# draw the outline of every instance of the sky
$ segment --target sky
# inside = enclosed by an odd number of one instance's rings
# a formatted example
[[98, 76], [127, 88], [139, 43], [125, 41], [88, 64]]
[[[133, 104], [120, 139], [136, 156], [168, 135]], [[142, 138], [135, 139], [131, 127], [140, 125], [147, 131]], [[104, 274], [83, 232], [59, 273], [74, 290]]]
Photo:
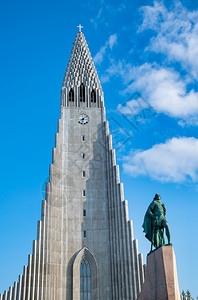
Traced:
[[146, 256], [150, 249], [150, 242], [145, 239], [142, 229], [143, 217], [156, 192], [160, 194], [167, 209], [167, 218], [171, 232], [171, 237], [176, 257], [180, 291], [189, 289], [194, 298], [198, 296], [197, 284], [198, 280], [198, 229], [197, 220], [198, 204], [197, 200], [198, 182], [198, 58], [198, 3], [194, 1], [148, 1], [144, 0], [124, 1], [49, 1], [39, 0], [32, 1], [10, 1], [0, 2], [0, 67], [0, 99], [1, 103], [0, 120], [1, 145], [0, 149], [1, 165], [0, 181], [1, 185], [0, 202], [0, 294], [17, 280], [28, 260], [28, 254], [32, 253], [32, 241], [36, 238], [37, 222], [41, 217], [41, 202], [44, 197], [44, 187], [48, 177], [57, 128], [57, 121], [60, 115], [60, 92], [63, 79], [75, 37], [78, 31], [77, 25], [81, 23], [103, 88], [106, 110], [121, 175], [121, 180], [124, 184], [125, 198], [129, 203], [129, 217], [133, 220], [135, 237], [139, 244], [139, 251], [143, 253], [145, 263]]

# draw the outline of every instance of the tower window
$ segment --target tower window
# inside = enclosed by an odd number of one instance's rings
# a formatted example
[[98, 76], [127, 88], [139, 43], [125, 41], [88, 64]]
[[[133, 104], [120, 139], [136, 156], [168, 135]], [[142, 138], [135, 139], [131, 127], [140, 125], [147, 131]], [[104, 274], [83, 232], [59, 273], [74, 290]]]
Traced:
[[82, 139], [82, 141], [85, 141], [85, 136], [83, 134]]
[[92, 90], [91, 95], [91, 101], [92, 103], [96, 103], [96, 94], [95, 90]]
[[91, 272], [90, 265], [86, 257], [84, 257], [81, 263], [80, 270], [80, 300], [91, 300]]
[[84, 238], [86, 238], [86, 231], [84, 231], [83, 234]]
[[86, 172], [84, 170], [82, 173], [83, 178], [84, 177], [86, 176]]
[[82, 194], [85, 198], [86, 191], [85, 193], [85, 190], [83, 190]]
[[83, 153], [82, 156], [83, 159], [85, 159], [85, 153]]
[[72, 89], [70, 89], [69, 94], [69, 100], [70, 102], [74, 102], [74, 90]]
[[86, 217], [86, 210], [84, 208], [83, 212], [83, 216]]
[[83, 83], [82, 83], [80, 87], [80, 102], [85, 102], [85, 87]]

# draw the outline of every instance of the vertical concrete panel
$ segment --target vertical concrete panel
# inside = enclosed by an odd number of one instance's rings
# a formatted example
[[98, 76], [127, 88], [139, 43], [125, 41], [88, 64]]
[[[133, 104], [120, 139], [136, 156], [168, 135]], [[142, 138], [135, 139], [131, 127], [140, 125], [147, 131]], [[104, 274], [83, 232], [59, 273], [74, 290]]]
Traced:
[[117, 208], [116, 189], [114, 183], [115, 183], [114, 178], [114, 172], [113, 157], [113, 153], [111, 149], [111, 171], [110, 178], [111, 176], [112, 194], [113, 203], [114, 219], [114, 241], [113, 239], [114, 243], [115, 247], [114, 246], [115, 251], [113, 255], [114, 255], [114, 260], [116, 268], [115, 279], [115, 283], [117, 298], [115, 298], [119, 300], [121, 296], [121, 286], [119, 278], [120, 274], [121, 276], [120, 264], [119, 245], [119, 240], [118, 223]]
[[132, 282], [133, 298], [131, 299], [136, 299], [137, 297], [137, 291], [135, 275], [136, 274], [135, 271], [135, 261], [134, 257], [133, 242], [133, 225], [131, 219], [128, 223], [129, 228], [130, 242], [129, 240], [130, 244], [130, 258], [131, 262], [132, 278]]
[[112, 294], [112, 298], [115, 299], [116, 299], [117, 293], [116, 294], [115, 281], [116, 271], [115, 260], [114, 256], [115, 250], [114, 238], [115, 234], [115, 221], [113, 197], [112, 193], [113, 193], [112, 187], [111, 174], [111, 165], [110, 158], [109, 143], [109, 139], [107, 136], [107, 150], [108, 148], [107, 155], [107, 172], [108, 192], [109, 204], [109, 208], [110, 228], [110, 236], [111, 256], [111, 278]]
[[16, 299], [17, 295], [18, 283], [18, 282], [15, 281], [14, 284], [13, 292], [12, 296], [12, 300], [18, 300]]
[[28, 257], [28, 261], [27, 274], [26, 289], [26, 291], [25, 300], [30, 300], [31, 284], [31, 276], [32, 260], [32, 255], [29, 255]]
[[42, 228], [41, 233], [42, 231], [41, 237], [42, 235], [41, 242], [41, 249], [40, 266], [40, 278], [39, 283], [40, 287], [39, 294], [39, 300], [41, 300], [45, 299], [44, 290], [45, 292], [46, 281], [44, 280], [46, 273], [46, 267], [45, 269], [46, 263], [46, 259], [45, 250], [46, 242], [45, 238], [46, 234], [46, 216], [47, 212], [46, 207], [46, 200], [43, 200], [42, 203]]
[[[110, 186], [111, 194], [110, 194], [112, 206], [111, 208], [112, 212], [111, 211], [112, 219], [112, 243], [113, 247], [112, 251], [112, 256], [114, 267], [114, 273], [112, 274], [114, 282], [113, 285], [114, 285], [115, 295], [115, 299], [118, 299], [119, 297], [119, 293], [118, 280], [119, 272], [117, 260], [117, 253], [118, 249], [117, 244], [117, 236], [116, 217], [116, 211], [115, 206], [116, 208], [115, 197], [115, 193], [113, 183], [113, 172], [112, 157], [112, 153], [110, 153], [109, 161], [110, 165], [110, 168], [109, 173], [111, 188]], [[111, 140], [110, 142], [110, 147], [111, 145]]]
[[36, 265], [37, 253], [36, 248], [37, 250], [37, 242], [35, 239], [33, 242], [33, 251], [32, 258], [31, 275], [30, 292], [30, 300], [34, 300], [35, 292], [35, 283], [36, 269]]
[[8, 296], [8, 300], [12, 300], [13, 287], [11, 286], [9, 289]]
[[[133, 297], [133, 293], [132, 289], [133, 283], [132, 277], [133, 277], [132, 271], [133, 272], [132, 268], [131, 251], [130, 239], [131, 239], [129, 227], [129, 221], [127, 221], [126, 224], [126, 243], [127, 259], [127, 263], [126, 261], [128, 268], [128, 280], [129, 294], [129, 298], [130, 300], [134, 300]], [[128, 213], [128, 205], [124, 204], [125, 211], [126, 216]], [[126, 220], [128, 220], [127, 216], [125, 219]], [[125, 201], [124, 203], [126, 203]]]
[[[129, 300], [129, 299], [131, 300], [132, 294], [131, 290], [132, 286], [131, 275], [131, 263], [129, 254], [130, 252], [129, 245], [129, 241], [128, 222], [128, 203], [127, 201], [123, 201], [122, 204], [122, 215], [123, 231], [124, 247], [125, 257], [124, 261], [125, 267], [125, 272], [126, 290], [126, 299]], [[122, 194], [122, 189], [121, 192]]]
[[21, 300], [26, 300], [25, 298], [26, 294], [26, 290], [27, 276], [27, 266], [24, 266], [23, 273], [22, 283], [22, 287]]
[[143, 260], [143, 256], [140, 252], [138, 255], [139, 268], [140, 272], [140, 289], [144, 281], [144, 275]]
[[22, 298], [21, 299], [22, 289], [22, 282], [23, 276], [21, 275], [19, 275], [18, 285], [17, 290], [16, 300], [21, 300]]
[[135, 267], [135, 277], [137, 292], [137, 296], [140, 292], [140, 273], [139, 266], [138, 251], [138, 242], [139, 241], [135, 240], [133, 242], [133, 248]]
[[42, 221], [38, 221], [37, 226], [37, 240], [36, 255], [36, 259], [35, 264], [36, 262], [35, 269], [35, 295], [33, 300], [39, 300], [40, 281], [40, 263], [41, 253], [41, 249], [42, 227]]
[[118, 192], [118, 197], [120, 213], [121, 225], [120, 224], [121, 229], [121, 233], [120, 231], [121, 237], [121, 246], [122, 244], [121, 251], [122, 259], [121, 263], [123, 271], [123, 299], [128, 299], [129, 295], [128, 286], [128, 264], [126, 260], [127, 255], [126, 254], [126, 227], [125, 229], [126, 223], [124, 215], [124, 208], [123, 203], [125, 203], [121, 201], [121, 195], [120, 184], [117, 184]]
[[68, 106], [67, 102], [68, 98], [67, 89], [66, 87], [65, 92], [63, 95], [63, 105], [64, 107]]
[[5, 291], [3, 296], [3, 300], [8, 300], [8, 291]]
[[115, 217], [116, 229], [116, 233], [117, 255], [118, 275], [121, 278], [118, 278], [119, 296], [118, 300], [119, 299], [124, 299], [123, 283], [124, 283], [123, 269], [122, 260], [122, 246], [121, 227], [121, 223], [120, 208], [120, 204], [118, 198], [117, 188], [116, 164], [115, 166], [116, 160], [115, 155], [115, 151], [113, 148], [112, 153], [113, 175], [112, 177], [113, 183], [114, 194], [115, 204]]
[[51, 187], [50, 190], [46, 204], [46, 217], [45, 236], [44, 252], [45, 250], [44, 267], [44, 275], [45, 273], [43, 285], [44, 285], [43, 295], [44, 299], [48, 299], [50, 300], [50, 284], [49, 280], [50, 280], [49, 276], [50, 272], [50, 248], [51, 234], [49, 229], [51, 224], [51, 211], [49, 202], [50, 202], [51, 197], [50, 192], [51, 194]]
[[116, 299], [115, 286], [114, 280], [114, 275], [116, 271], [115, 269], [115, 265], [113, 257], [114, 250], [113, 235], [114, 231], [113, 214], [113, 203], [111, 193], [112, 193], [111, 189], [110, 170], [110, 164], [109, 145], [109, 141], [107, 136], [106, 138], [106, 145], [107, 149], [106, 153], [107, 157], [107, 170], [106, 168], [107, 176], [107, 181], [108, 189], [107, 187], [109, 209], [108, 211], [109, 215], [109, 223], [110, 227], [109, 229], [110, 247], [111, 253], [110, 257], [111, 261], [111, 291], [110, 300]]

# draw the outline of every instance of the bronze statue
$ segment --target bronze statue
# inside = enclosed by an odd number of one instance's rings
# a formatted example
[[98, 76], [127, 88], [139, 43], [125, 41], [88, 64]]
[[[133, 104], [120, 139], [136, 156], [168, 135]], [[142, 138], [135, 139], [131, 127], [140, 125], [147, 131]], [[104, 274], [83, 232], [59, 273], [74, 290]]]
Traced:
[[166, 210], [165, 205], [160, 201], [162, 197], [158, 194], [156, 194], [153, 200], [149, 206], [146, 213], [144, 218], [144, 222], [142, 226], [144, 230], [146, 238], [151, 242], [151, 252], [152, 250], [152, 246], [156, 247], [156, 248], [166, 244], [164, 232], [164, 228], [166, 231], [166, 235], [168, 240], [168, 244], [170, 244], [170, 230], [168, 224], [168, 223], [165, 217], [166, 215]]

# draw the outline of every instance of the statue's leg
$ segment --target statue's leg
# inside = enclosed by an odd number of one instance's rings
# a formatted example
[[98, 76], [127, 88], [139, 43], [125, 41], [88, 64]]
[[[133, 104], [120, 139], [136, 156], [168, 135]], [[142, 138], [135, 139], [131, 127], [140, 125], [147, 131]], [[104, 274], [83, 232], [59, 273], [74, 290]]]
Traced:
[[170, 230], [168, 224], [168, 223], [165, 219], [164, 221], [163, 224], [164, 222], [164, 227], [166, 231], [166, 235], [168, 240], [169, 245], [171, 240], [171, 235]]

